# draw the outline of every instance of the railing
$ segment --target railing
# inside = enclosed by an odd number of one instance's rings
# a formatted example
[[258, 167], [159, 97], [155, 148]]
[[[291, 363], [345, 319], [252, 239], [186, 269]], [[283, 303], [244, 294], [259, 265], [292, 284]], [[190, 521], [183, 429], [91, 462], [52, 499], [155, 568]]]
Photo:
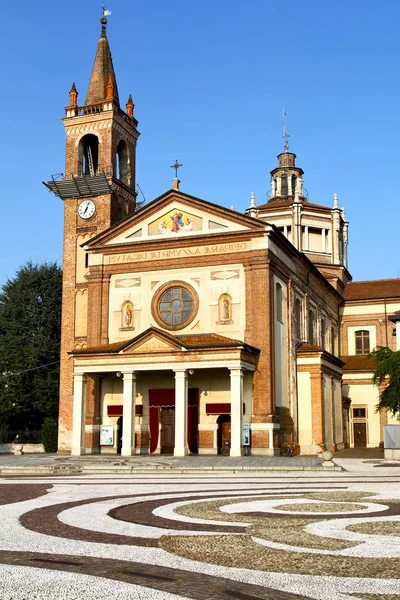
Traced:
[[[276, 191], [274, 197], [281, 198], [287, 197], [291, 197], [295, 196], [293, 194], [289, 195], [288, 194], [284, 195], [276, 196]], [[302, 197], [304, 197], [308, 198], [308, 191], [304, 188], [303, 187]], [[272, 189], [271, 189], [267, 192], [267, 196], [269, 199], [272, 198]]]
[[[72, 179], [82, 177], [87, 178], [92, 177], [91, 175], [79, 173], [71, 173], [65, 176], [64, 177], [64, 173], [58, 173], [56, 174], [52, 174], [51, 177], [53, 181], [57, 181], [65, 179]], [[98, 168], [96, 171], [95, 176], [99, 176], [104, 175], [107, 177], [114, 177], [114, 170], [112, 165], [100, 169]]]
[[125, 113], [122, 109], [115, 104], [113, 99], [106, 99], [100, 103], [97, 103], [93, 105], [81, 106], [69, 106], [65, 108], [65, 113], [67, 118], [72, 118], [79, 117], [87, 115], [93, 115], [100, 114], [106, 111], [110, 111], [114, 107], [118, 115], [122, 117], [126, 121], [136, 126], [138, 122], [137, 121], [134, 116], [131, 117]]
[[42, 435], [40, 430], [31, 430], [25, 429], [11, 430], [1, 429], [0, 427], [0, 443], [14, 443], [18, 434], [18, 442], [24, 444], [40, 444], [41, 442]]

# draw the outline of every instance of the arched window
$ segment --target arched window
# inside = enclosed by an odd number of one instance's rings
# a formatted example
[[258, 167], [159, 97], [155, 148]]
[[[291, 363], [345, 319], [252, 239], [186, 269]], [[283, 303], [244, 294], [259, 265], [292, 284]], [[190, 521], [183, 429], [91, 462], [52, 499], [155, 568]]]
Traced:
[[281, 195], [283, 196], [287, 196], [288, 194], [288, 182], [287, 175], [285, 174], [283, 174], [281, 178]]
[[279, 322], [283, 323], [283, 294], [282, 287], [280, 283], [276, 283], [276, 317]]
[[126, 142], [123, 140], [121, 140], [118, 145], [117, 149], [116, 158], [116, 175], [119, 180], [124, 184], [128, 186], [129, 185], [128, 162], [128, 150]]
[[122, 305], [121, 316], [121, 329], [134, 329], [134, 307], [132, 301], [127, 301]]
[[334, 356], [335, 354], [336, 349], [335, 342], [335, 331], [333, 327], [332, 326], [330, 331], [331, 333], [331, 351]]
[[299, 340], [303, 339], [302, 338], [302, 310], [301, 301], [298, 299], [296, 299], [295, 304], [295, 317], [296, 321], [295, 325], [296, 337]]
[[308, 340], [310, 344], [314, 344], [314, 314], [312, 310], [309, 310], [308, 327]]
[[89, 134], [82, 137], [79, 143], [79, 150], [78, 154], [79, 160], [79, 175], [84, 175], [92, 177], [98, 173], [99, 142], [97, 136]]
[[232, 321], [232, 300], [230, 294], [222, 294], [219, 299], [218, 303], [219, 311], [219, 321], [228, 322]]
[[294, 196], [296, 191], [297, 179], [295, 175], [292, 175], [292, 195]]
[[355, 339], [356, 355], [368, 355], [370, 352], [370, 335], [369, 331], [365, 330], [360, 330], [355, 332]]

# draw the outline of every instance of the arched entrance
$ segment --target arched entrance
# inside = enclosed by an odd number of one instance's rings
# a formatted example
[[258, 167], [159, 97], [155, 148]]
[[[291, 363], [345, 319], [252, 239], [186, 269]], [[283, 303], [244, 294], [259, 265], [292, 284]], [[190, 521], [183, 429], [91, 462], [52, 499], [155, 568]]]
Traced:
[[225, 455], [230, 455], [231, 431], [231, 416], [227, 414], [219, 416], [217, 420], [218, 427], [217, 436], [218, 453]]
[[122, 442], [123, 422], [123, 416], [120, 416], [117, 421], [117, 434], [116, 432], [117, 438], [117, 454], [121, 454], [122, 446]]

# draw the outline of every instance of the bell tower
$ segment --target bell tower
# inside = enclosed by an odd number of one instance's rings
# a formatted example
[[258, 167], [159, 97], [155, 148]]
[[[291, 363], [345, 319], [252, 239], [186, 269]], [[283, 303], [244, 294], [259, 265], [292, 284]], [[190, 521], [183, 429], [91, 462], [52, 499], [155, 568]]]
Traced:
[[[78, 92], [74, 82], [71, 88], [63, 122], [66, 134], [66, 149], [65, 172], [63, 176], [44, 183], [53, 193], [64, 201], [63, 287], [60, 381], [59, 451], [68, 451], [71, 447], [72, 414], [73, 406], [73, 361], [68, 360], [68, 353], [74, 349], [87, 347], [90, 319], [88, 312], [88, 272], [85, 252], [82, 247], [86, 241], [133, 212], [136, 205], [136, 146], [139, 135], [137, 128], [138, 123], [134, 116], [134, 104], [130, 95], [124, 111], [120, 105], [118, 87], [107, 37], [107, 11], [103, 10], [100, 38], [98, 44], [85, 102], [82, 106], [78, 101]], [[88, 379], [87, 388], [88, 403], [95, 395], [96, 381]], [[87, 430], [92, 438], [96, 438], [96, 423], [87, 423]], [[102, 273], [91, 272], [90, 278], [102, 279]], [[107, 294], [100, 284], [98, 294]], [[104, 341], [104, 332], [99, 335], [99, 343]], [[90, 446], [96, 446], [96, 441], [89, 441]]]

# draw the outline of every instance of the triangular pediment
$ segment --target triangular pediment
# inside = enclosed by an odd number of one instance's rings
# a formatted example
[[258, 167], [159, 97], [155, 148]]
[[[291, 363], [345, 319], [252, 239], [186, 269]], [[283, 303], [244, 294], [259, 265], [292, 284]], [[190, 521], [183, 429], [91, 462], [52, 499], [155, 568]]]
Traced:
[[234, 211], [182, 193], [178, 191], [172, 190], [165, 194], [115, 226], [100, 234], [87, 243], [87, 247], [93, 248], [97, 246], [118, 246], [132, 244], [138, 244], [149, 241], [177, 240], [195, 236], [205, 236], [265, 229], [265, 223]]
[[119, 352], [125, 354], [136, 354], [166, 352], [181, 350], [182, 346], [173, 336], [151, 327], [150, 329], [136, 337]]

